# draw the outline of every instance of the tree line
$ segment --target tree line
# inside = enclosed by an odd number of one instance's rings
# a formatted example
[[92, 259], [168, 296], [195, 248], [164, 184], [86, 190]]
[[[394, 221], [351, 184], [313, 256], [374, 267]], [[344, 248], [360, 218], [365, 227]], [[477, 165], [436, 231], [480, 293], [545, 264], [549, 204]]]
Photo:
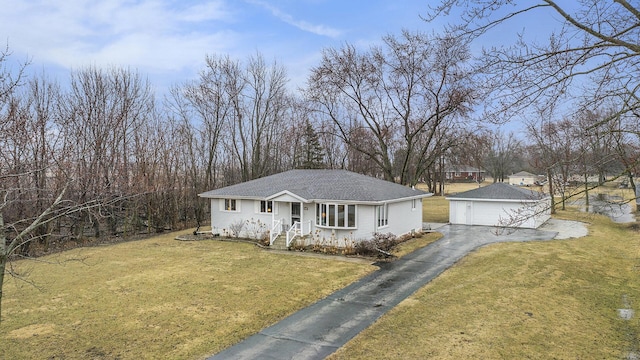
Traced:
[[[133, 69], [118, 67], [101, 68], [90, 66], [72, 71], [64, 87], [44, 74], [26, 77], [26, 64], [13, 63], [7, 47], [0, 55], [0, 208], [7, 240], [14, 238], [64, 193], [53, 212], [73, 206], [80, 209], [38, 226], [30, 235], [35, 241], [22, 241], [19, 251], [26, 254], [55, 244], [86, 239], [157, 232], [201, 224], [207, 217], [208, 205], [196, 197], [201, 192], [295, 168], [342, 168], [411, 186], [423, 181], [433, 193], [441, 193], [447, 165], [467, 165], [486, 170], [496, 181], [522, 169], [544, 174], [560, 193], [571, 175], [598, 175], [600, 184], [609, 176], [626, 176], [632, 187], [638, 170], [638, 120], [634, 78], [636, 49], [631, 41], [637, 30], [632, 6], [622, 1], [620, 9], [585, 0], [583, 7], [595, 6], [610, 15], [607, 22], [583, 11], [572, 17], [551, 1], [505, 14], [492, 11], [504, 6], [505, 1], [468, 1], [464, 21], [439, 34], [405, 31], [383, 37], [380, 43], [364, 50], [348, 43], [338, 48], [324, 48], [320, 62], [310, 70], [305, 88], [291, 91], [286, 69], [277, 62], [268, 63], [259, 52], [242, 60], [219, 54], [208, 55], [198, 78], [175, 85], [159, 99], [148, 80]], [[547, 46], [494, 46], [473, 57], [469, 46], [487, 31], [516, 16], [545, 7], [553, 8], [567, 20], [561, 34], [553, 34]], [[516, 116], [524, 124], [517, 133], [496, 130], [495, 124], [508, 124]], [[441, 16], [459, 2], [444, 1], [432, 11], [431, 17]], [[576, 76], [604, 75], [591, 78], [578, 88], [569, 86]], [[570, 111], [560, 105], [571, 97]], [[583, 36], [579, 46], [567, 40]]]
[[383, 46], [360, 52], [350, 45], [325, 51], [320, 64], [310, 72], [309, 86], [298, 93], [289, 90], [286, 69], [278, 63], [267, 63], [259, 52], [243, 61], [224, 56], [209, 55], [197, 79], [174, 85], [162, 99], [157, 99], [148, 80], [136, 71], [119, 67], [100, 68], [91, 66], [72, 71], [66, 87], [43, 74], [27, 77], [24, 64], [12, 71], [8, 48], [0, 60], [2, 94], [0, 105], [0, 174], [3, 199], [1, 209], [9, 240], [52, 204], [52, 200], [65, 190], [61, 205], [96, 204], [39, 226], [33, 235], [37, 241], [25, 241], [19, 251], [30, 254], [32, 246], [46, 250], [51, 244], [95, 238], [158, 232], [200, 224], [207, 218], [208, 206], [197, 198], [197, 193], [295, 168], [342, 168], [410, 185], [436, 174], [437, 161], [451, 146], [473, 99], [472, 80], [464, 64], [470, 57], [467, 45], [450, 38], [438, 38], [406, 31], [399, 36], [385, 36]]

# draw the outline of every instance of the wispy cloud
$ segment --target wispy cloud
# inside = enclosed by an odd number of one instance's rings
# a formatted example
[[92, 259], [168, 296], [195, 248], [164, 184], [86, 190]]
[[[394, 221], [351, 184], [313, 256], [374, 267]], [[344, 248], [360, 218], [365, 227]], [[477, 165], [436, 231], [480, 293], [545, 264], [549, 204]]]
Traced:
[[[394, 2], [370, 3], [365, 0], [344, 1], [340, 3], [322, 0], [80, 0], [0, 0], [0, 48], [7, 41], [12, 54], [11, 61], [33, 60], [27, 71], [50, 70], [62, 81], [66, 71], [92, 65], [100, 67], [119, 66], [137, 69], [159, 87], [196, 77], [203, 67], [206, 54], [226, 54], [239, 60], [258, 52], [287, 66], [295, 84], [303, 83], [309, 68], [319, 61], [322, 48], [338, 46], [345, 40], [357, 45], [367, 41], [378, 41], [380, 35], [404, 27], [424, 25], [417, 15], [424, 5], [424, 0], [407, 0], [400, 5], [389, 6]], [[334, 16], [337, 11], [355, 16]]]
[[318, 35], [325, 36], [332, 38], [338, 38], [342, 33], [342, 31], [323, 25], [316, 25], [303, 20], [297, 20], [291, 15], [265, 2], [257, 0], [248, 0], [249, 3], [260, 6], [270, 11], [272, 15], [284, 22], [304, 31]]
[[195, 58], [202, 60], [206, 51], [223, 51], [233, 45], [234, 34], [215, 23], [231, 21], [231, 15], [221, 0], [217, 0], [191, 5], [182, 1], [156, 0], [129, 1], [123, 0], [109, 0], [96, 2], [92, 0], [68, 0], [57, 2], [45, 0], [23, 0], [10, 6], [5, 5], [0, 13], [0, 33], [5, 36], [11, 49], [19, 53], [26, 53], [38, 63], [49, 62], [65, 68], [77, 67], [89, 64], [106, 65], [121, 65], [171, 71], [185, 67], [194, 66]]

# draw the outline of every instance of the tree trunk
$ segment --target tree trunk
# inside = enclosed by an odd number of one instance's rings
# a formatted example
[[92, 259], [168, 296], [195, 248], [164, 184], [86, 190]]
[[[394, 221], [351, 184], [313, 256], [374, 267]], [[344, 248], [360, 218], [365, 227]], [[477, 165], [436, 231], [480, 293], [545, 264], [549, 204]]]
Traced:
[[2, 213], [0, 211], [0, 324], [2, 320], [2, 305], [3, 285], [6, 266], [8, 259], [6, 239], [4, 228], [4, 222]]
[[550, 204], [551, 210], [551, 214], [555, 214], [555, 202], [553, 184], [551, 170], [547, 170], [547, 177], [549, 185], [549, 189], [551, 198], [551, 206]]
[[585, 212], [589, 213], [589, 195], [588, 176], [586, 172], [585, 172], [584, 176], [585, 188]]

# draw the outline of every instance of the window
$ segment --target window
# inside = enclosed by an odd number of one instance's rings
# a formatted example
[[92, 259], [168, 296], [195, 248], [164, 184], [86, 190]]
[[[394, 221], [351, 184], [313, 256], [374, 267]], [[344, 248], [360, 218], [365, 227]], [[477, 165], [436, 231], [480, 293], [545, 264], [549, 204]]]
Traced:
[[412, 199], [411, 205], [411, 209], [413, 210], [417, 209], [416, 208], [417, 199]]
[[345, 227], [345, 205], [337, 205], [337, 227]]
[[224, 210], [229, 211], [237, 211], [236, 203], [236, 199], [224, 199]]
[[328, 206], [328, 213], [327, 211], [328, 219], [328, 226], [333, 227], [335, 227], [335, 217], [336, 219], [335, 213], [336, 205], [332, 204], [331, 204], [329, 205]]
[[376, 207], [377, 219], [377, 223], [378, 227], [383, 227], [388, 225], [388, 211], [387, 204], [385, 204]]
[[273, 211], [273, 202], [271, 201], [260, 201], [260, 205], [259, 212], [262, 213], [272, 213]]
[[316, 211], [317, 217], [316, 224], [322, 226], [326, 226], [327, 224], [327, 205], [325, 204], [316, 204]]
[[356, 228], [356, 205], [332, 204], [318, 203], [320, 204], [316, 204], [316, 225], [320, 226], [338, 228]]
[[356, 226], [356, 206], [354, 205], [348, 205], [347, 220], [347, 227], [350, 228], [355, 228]]

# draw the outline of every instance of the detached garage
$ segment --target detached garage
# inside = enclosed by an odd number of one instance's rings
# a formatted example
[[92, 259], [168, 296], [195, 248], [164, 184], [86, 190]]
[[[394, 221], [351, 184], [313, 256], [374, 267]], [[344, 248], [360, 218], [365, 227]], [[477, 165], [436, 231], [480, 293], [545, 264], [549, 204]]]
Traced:
[[451, 224], [496, 226], [526, 228], [537, 228], [550, 218], [551, 210], [551, 200], [549, 195], [503, 183], [493, 183], [495, 184], [446, 197], [450, 204], [450, 211], [449, 220]]

